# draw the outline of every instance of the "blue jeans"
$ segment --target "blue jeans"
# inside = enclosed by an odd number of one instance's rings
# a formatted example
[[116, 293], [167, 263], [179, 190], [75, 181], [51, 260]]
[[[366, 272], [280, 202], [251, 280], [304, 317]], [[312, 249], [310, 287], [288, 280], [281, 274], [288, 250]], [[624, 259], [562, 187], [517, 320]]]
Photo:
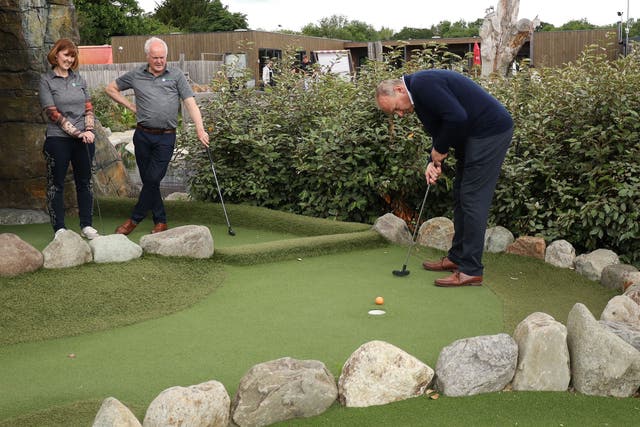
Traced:
[[454, 234], [452, 246], [448, 253], [448, 258], [459, 266], [459, 270], [467, 275], [478, 276], [483, 275], [482, 257], [484, 246], [484, 240], [490, 207], [501, 168], [513, 135], [513, 128], [500, 134], [483, 138], [469, 138], [463, 150], [456, 150], [455, 154], [457, 162], [453, 191], [454, 203]]
[[133, 210], [131, 218], [134, 222], [138, 223], [146, 217], [148, 211], [151, 210], [154, 223], [167, 223], [167, 218], [160, 190], [160, 182], [164, 177], [173, 154], [176, 137], [175, 133], [155, 135], [136, 129], [133, 138], [136, 160], [142, 183], [142, 188], [139, 195], [138, 201]]
[[71, 163], [75, 182], [80, 224], [81, 228], [92, 225], [92, 214], [93, 200], [91, 176], [91, 166], [95, 152], [95, 144], [84, 144], [81, 139], [66, 137], [47, 137], [44, 144], [43, 149], [47, 170], [46, 175], [47, 179], [46, 196], [47, 207], [54, 232], [61, 228], [65, 228], [64, 183], [69, 164]]

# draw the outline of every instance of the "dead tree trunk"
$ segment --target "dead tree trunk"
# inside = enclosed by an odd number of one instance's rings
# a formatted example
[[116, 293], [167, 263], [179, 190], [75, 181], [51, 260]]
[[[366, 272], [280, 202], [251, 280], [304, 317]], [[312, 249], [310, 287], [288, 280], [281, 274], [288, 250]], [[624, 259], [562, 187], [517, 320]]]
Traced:
[[481, 40], [482, 76], [488, 76], [494, 73], [505, 76], [510, 65], [516, 57], [519, 50], [525, 42], [531, 35], [540, 22], [537, 17], [533, 20], [517, 18], [519, 10], [519, 0], [499, 0], [495, 10], [491, 9], [485, 17], [480, 32]]

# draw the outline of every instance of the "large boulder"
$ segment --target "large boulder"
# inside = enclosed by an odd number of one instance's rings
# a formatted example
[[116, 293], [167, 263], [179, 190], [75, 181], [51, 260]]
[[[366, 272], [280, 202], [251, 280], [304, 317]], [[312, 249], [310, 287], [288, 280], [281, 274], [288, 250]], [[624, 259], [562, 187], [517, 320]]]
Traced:
[[449, 396], [468, 396], [483, 393], [502, 391], [514, 377], [518, 359], [518, 344], [508, 335], [503, 333], [489, 336], [482, 336], [457, 340], [442, 350], [438, 358], [436, 366], [436, 383], [438, 390]]
[[131, 411], [123, 404], [118, 400], [113, 397], [108, 397], [103, 402], [93, 422], [92, 427], [141, 427], [141, 424]]
[[112, 235], [101, 236], [88, 242], [93, 254], [93, 260], [97, 263], [124, 262], [139, 258], [142, 256], [143, 251], [141, 247], [127, 238], [127, 236], [120, 234], [110, 234]]
[[604, 249], [598, 249], [588, 253], [577, 256], [575, 260], [575, 268], [578, 273], [593, 281], [599, 281], [603, 270], [607, 266], [619, 263], [619, 259], [617, 254], [610, 250]]
[[630, 288], [635, 286], [636, 288], [640, 287], [640, 271], [635, 271], [637, 272], [627, 272], [624, 276], [623, 291], [626, 293]]
[[29, 224], [46, 223], [50, 222], [50, 217], [44, 210], [24, 209], [0, 208], [0, 225], [18, 225]]
[[602, 313], [600, 319], [606, 321], [627, 323], [635, 328], [640, 328], [640, 305], [626, 295], [617, 295], [610, 299]]
[[140, 245], [145, 252], [166, 256], [171, 256], [197, 258], [208, 258], [212, 256], [214, 252], [214, 242], [210, 231], [207, 227], [199, 225], [186, 225], [184, 226], [176, 227], [163, 232], [145, 235], [140, 240]]
[[79, 234], [71, 230], [67, 230], [56, 235], [53, 241], [48, 244], [43, 251], [44, 259], [44, 268], [51, 269], [72, 267], [87, 263], [92, 261], [92, 254], [90, 246], [85, 242]]
[[[630, 298], [635, 302], [640, 305], [640, 282], [631, 285], [626, 288], [623, 295], [624, 295]], [[631, 273], [635, 275], [637, 273]]]
[[407, 245], [412, 244], [412, 236], [405, 221], [391, 213], [388, 213], [376, 219], [372, 228], [390, 242], [402, 245]]
[[565, 240], [553, 241], [546, 249], [545, 254], [545, 262], [561, 268], [573, 268], [576, 255], [576, 251], [572, 244]]
[[376, 405], [381, 405], [422, 395], [432, 381], [434, 374], [434, 370], [413, 356], [390, 344], [382, 341], [371, 341], [360, 346], [349, 358], [344, 365], [338, 383], [339, 399], [342, 405], [349, 407], [366, 407]]
[[189, 201], [193, 199], [191, 197], [188, 193], [184, 192], [173, 192], [164, 197], [164, 200], [169, 201]]
[[228, 427], [230, 411], [230, 398], [225, 388], [219, 381], [211, 381], [187, 387], [176, 386], [167, 389], [162, 392], [152, 401], [147, 410], [143, 423], [144, 427], [186, 426], [193, 427]]
[[567, 321], [567, 340], [571, 357], [572, 383], [577, 392], [589, 395], [625, 397], [630, 397], [640, 388], [640, 352], [622, 339], [601, 325], [583, 304], [577, 302], [570, 312]]
[[537, 312], [531, 314], [516, 327], [513, 337], [518, 346], [518, 363], [512, 384], [513, 390], [530, 391], [566, 391], [570, 381], [570, 358], [566, 339], [567, 335], [566, 327], [549, 315], [544, 313]]
[[325, 412], [335, 401], [337, 397], [337, 387], [333, 376], [322, 362], [313, 360], [300, 360], [287, 357], [254, 365], [242, 378], [232, 404], [231, 412], [232, 422], [241, 427], [248, 426], [264, 426], [285, 420], [315, 416]]
[[599, 324], [606, 328], [613, 333], [632, 346], [636, 349], [640, 351], [640, 329], [631, 325], [627, 323], [610, 321], [600, 320]]
[[625, 284], [633, 281], [633, 273], [638, 273], [638, 270], [635, 266], [627, 264], [612, 264], [604, 267], [601, 274], [600, 283], [605, 287], [611, 289], [623, 291]]
[[545, 256], [546, 244], [543, 238], [530, 236], [521, 236], [505, 249], [507, 253], [530, 257], [544, 260]]
[[34, 271], [42, 267], [44, 262], [44, 258], [42, 253], [13, 233], [4, 233], [0, 235], [0, 276], [6, 277], [15, 276], [20, 274]]
[[418, 233], [417, 242], [421, 245], [447, 251], [451, 248], [454, 231], [454, 226], [452, 221], [445, 217], [435, 217], [424, 222], [420, 227]]
[[498, 253], [505, 252], [508, 246], [512, 244], [515, 240], [514, 236], [507, 228], [500, 226], [497, 226], [486, 229], [485, 236], [484, 251], [491, 253]]

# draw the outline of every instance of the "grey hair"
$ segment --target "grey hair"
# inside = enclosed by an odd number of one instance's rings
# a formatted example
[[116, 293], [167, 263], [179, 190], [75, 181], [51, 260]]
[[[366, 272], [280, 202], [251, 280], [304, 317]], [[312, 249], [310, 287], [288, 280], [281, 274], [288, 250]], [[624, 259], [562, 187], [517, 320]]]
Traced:
[[376, 89], [376, 99], [383, 96], [394, 96], [394, 87], [404, 84], [402, 79], [389, 79], [383, 81], [379, 83]]
[[168, 57], [168, 47], [165, 41], [157, 37], [151, 37], [145, 41], [144, 47], [144, 51], [147, 56], [149, 53], [151, 44], [156, 43], [161, 43], [165, 49], [165, 53]]

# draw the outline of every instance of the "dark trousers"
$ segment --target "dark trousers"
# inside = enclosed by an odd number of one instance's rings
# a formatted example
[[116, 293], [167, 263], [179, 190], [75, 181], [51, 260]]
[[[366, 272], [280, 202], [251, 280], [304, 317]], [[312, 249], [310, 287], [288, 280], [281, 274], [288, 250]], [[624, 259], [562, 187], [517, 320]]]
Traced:
[[75, 182], [80, 224], [81, 228], [92, 225], [92, 214], [93, 200], [91, 176], [91, 166], [95, 152], [95, 144], [84, 144], [81, 139], [67, 137], [47, 137], [44, 144], [43, 151], [47, 168], [47, 179], [46, 198], [47, 206], [54, 232], [61, 228], [65, 228], [64, 183], [69, 164], [71, 163]]
[[131, 217], [134, 222], [138, 223], [144, 219], [148, 211], [151, 210], [154, 223], [167, 223], [167, 218], [160, 190], [160, 182], [164, 177], [173, 154], [176, 137], [175, 133], [155, 135], [136, 129], [133, 138], [136, 160], [142, 183], [142, 187], [137, 203], [134, 208]]
[[484, 247], [484, 240], [489, 212], [496, 185], [505, 156], [512, 139], [513, 129], [494, 136], [482, 138], [469, 138], [464, 150], [456, 150], [457, 165], [453, 191], [454, 203], [454, 234], [452, 246], [448, 253], [448, 258], [459, 265], [459, 270], [468, 275], [479, 276], [483, 274], [482, 256]]

